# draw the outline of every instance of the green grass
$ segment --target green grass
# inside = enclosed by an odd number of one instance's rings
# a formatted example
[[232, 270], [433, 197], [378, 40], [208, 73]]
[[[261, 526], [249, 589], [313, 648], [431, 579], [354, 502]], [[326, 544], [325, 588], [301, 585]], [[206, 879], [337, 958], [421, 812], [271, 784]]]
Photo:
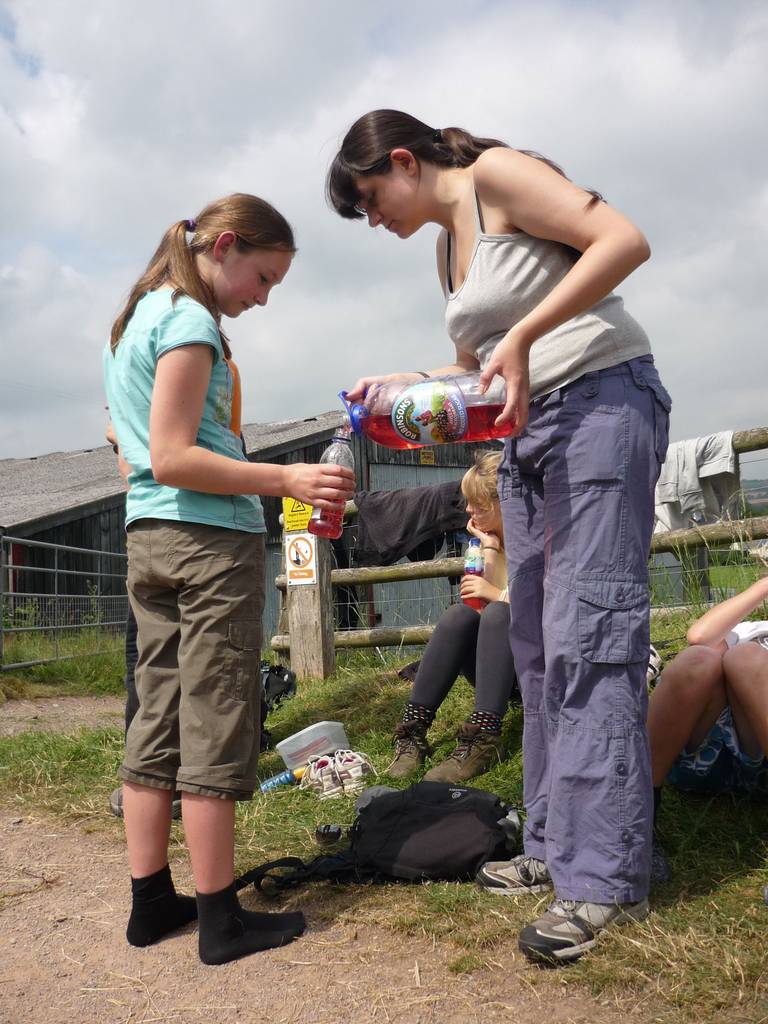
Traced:
[[[548, 992], [590, 994], [629, 1009], [642, 1003], [646, 1020], [742, 1022], [768, 1020], [768, 970], [765, 957], [768, 915], [760, 894], [768, 881], [768, 817], [766, 805], [726, 796], [710, 799], [686, 797], [667, 787], [660, 820], [675, 879], [653, 893], [653, 913], [645, 923], [612, 933], [591, 956], [557, 974], [526, 967], [524, 980]], [[370, 922], [443, 947], [451, 972], [460, 973], [522, 965], [516, 953], [516, 934], [544, 901], [517, 902], [490, 896], [467, 884], [438, 883], [425, 885], [345, 886], [314, 885], [289, 898], [310, 906], [314, 919]], [[86, 821], [88, 827], [109, 830], [121, 842], [121, 826], [105, 809], [123, 747], [119, 729], [83, 730], [69, 736], [36, 733], [0, 739], [0, 800], [19, 808], [42, 809]], [[276, 741], [322, 718], [344, 722], [352, 748], [366, 751], [382, 776], [391, 755], [391, 730], [408, 692], [408, 685], [397, 677], [394, 666], [409, 660], [402, 654], [383, 665], [370, 654], [344, 655], [333, 679], [301, 684], [297, 696], [277, 709], [268, 723]], [[282, 787], [238, 806], [237, 855], [239, 871], [284, 854], [310, 859], [320, 852], [313, 839], [314, 827], [325, 822], [352, 823], [351, 800], [322, 802], [295, 787]], [[510, 758], [476, 782], [518, 806], [522, 798], [521, 711], [512, 709], [504, 722]], [[444, 704], [429, 737], [442, 757], [452, 748], [455, 729], [471, 708], [472, 692], [461, 680]], [[669, 658], [684, 642], [686, 618], [672, 615], [654, 624], [654, 640]], [[272, 751], [261, 758], [260, 777], [265, 778], [282, 769], [280, 757]], [[175, 851], [181, 853], [182, 833], [174, 826]], [[111, 675], [108, 667], [96, 673], [102, 679]]]
[[122, 694], [124, 690], [124, 636], [93, 628], [65, 635], [57, 646], [47, 633], [5, 634], [3, 652], [3, 663], [9, 665], [61, 656], [63, 660], [52, 660], [24, 669], [11, 669], [0, 673], [0, 703], [7, 698], [31, 697], [66, 693], [72, 695], [101, 694]]

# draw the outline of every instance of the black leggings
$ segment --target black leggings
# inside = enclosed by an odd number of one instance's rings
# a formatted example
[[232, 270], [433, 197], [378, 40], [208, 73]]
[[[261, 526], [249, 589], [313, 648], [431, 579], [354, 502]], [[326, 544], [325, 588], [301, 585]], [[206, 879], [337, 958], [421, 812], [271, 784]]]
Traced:
[[461, 672], [475, 688], [475, 710], [491, 712], [502, 718], [506, 710], [516, 679], [509, 639], [510, 620], [509, 603], [496, 601], [487, 605], [481, 614], [464, 604], [451, 605], [441, 617], [425, 649], [410, 696], [410, 702], [437, 710]]

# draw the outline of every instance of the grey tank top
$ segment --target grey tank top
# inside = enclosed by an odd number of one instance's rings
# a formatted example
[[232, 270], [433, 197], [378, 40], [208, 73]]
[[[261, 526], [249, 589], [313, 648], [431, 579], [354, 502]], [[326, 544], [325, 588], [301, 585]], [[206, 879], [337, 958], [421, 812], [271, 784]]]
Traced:
[[[543, 300], [573, 266], [575, 256], [565, 245], [519, 232], [494, 236], [484, 231], [479, 203], [476, 196], [476, 234], [474, 250], [462, 286], [453, 293], [450, 270], [451, 238], [448, 233], [446, 251], [446, 324], [449, 335], [459, 349], [475, 357], [484, 369], [496, 345], [507, 332]], [[543, 335], [533, 344], [530, 354], [530, 392], [532, 400], [575, 380], [587, 372], [603, 369], [651, 352], [646, 332], [626, 311], [621, 297], [612, 292], [589, 309]]]

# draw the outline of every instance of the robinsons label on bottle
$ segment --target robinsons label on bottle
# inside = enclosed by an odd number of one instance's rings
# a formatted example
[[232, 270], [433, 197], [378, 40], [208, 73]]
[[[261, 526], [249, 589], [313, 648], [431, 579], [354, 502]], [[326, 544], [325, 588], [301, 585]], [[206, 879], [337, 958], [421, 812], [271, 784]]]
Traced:
[[467, 414], [465, 400], [459, 387], [451, 382], [434, 380], [416, 384], [407, 388], [397, 396], [391, 414], [391, 420], [394, 430], [410, 444], [439, 444], [459, 441], [467, 433]]

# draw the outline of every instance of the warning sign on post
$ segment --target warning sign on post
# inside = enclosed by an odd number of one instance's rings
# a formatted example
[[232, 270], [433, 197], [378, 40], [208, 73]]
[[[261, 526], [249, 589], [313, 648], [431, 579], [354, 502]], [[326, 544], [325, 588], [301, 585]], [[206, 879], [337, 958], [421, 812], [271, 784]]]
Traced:
[[312, 512], [312, 506], [292, 497], [284, 497], [282, 502], [283, 506], [284, 532], [305, 532], [307, 529]]
[[285, 539], [286, 555], [286, 572], [288, 585], [298, 585], [315, 584], [317, 580], [316, 549], [316, 539], [313, 535], [306, 533], [296, 533], [287, 535]]

